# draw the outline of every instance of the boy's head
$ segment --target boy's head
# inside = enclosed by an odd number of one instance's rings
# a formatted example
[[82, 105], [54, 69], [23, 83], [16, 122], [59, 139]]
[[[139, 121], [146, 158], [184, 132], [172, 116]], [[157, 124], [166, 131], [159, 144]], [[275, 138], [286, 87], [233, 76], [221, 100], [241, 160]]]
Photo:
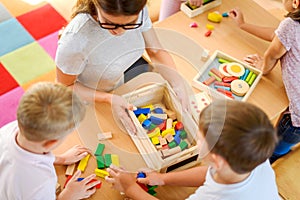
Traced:
[[275, 131], [267, 116], [261, 109], [251, 104], [238, 101], [234, 101], [216, 100], [202, 111], [200, 115], [199, 128], [205, 138], [207, 146], [211, 153], [217, 154], [225, 159], [233, 171], [240, 174], [249, 172], [251, 171], [260, 164], [267, 160], [272, 154], [277, 142], [277, 139]]
[[20, 132], [28, 141], [39, 142], [47, 140], [53, 140], [62, 138], [72, 131], [84, 117], [85, 111], [85, 107], [78, 97], [72, 92], [72, 90], [60, 84], [47, 82], [42, 82], [34, 85], [25, 93], [21, 99], [17, 112], [17, 118]]

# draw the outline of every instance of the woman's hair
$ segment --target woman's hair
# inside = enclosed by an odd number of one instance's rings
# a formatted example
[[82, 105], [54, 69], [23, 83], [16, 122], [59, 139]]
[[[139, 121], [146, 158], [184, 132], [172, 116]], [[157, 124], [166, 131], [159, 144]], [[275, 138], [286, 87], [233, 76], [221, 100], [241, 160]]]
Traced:
[[135, 15], [139, 13], [144, 7], [146, 4], [147, 0], [77, 0], [76, 4], [73, 9], [73, 12], [71, 18], [74, 18], [77, 14], [82, 13], [87, 13], [93, 16], [97, 14], [97, 12], [96, 7], [101, 8], [104, 12], [108, 14], [117, 16], [122, 15], [126, 16]]
[[32, 86], [22, 97], [18, 107], [17, 114], [18, 124], [22, 135], [27, 139], [31, 141], [41, 141], [61, 138], [71, 132], [79, 123], [84, 118], [85, 112], [85, 107], [81, 100], [74, 94], [72, 90], [61, 84], [56, 84], [48, 82], [41, 82]]
[[257, 107], [248, 103], [237, 101], [216, 100], [203, 110], [200, 115], [199, 128], [203, 134], [207, 145], [211, 152], [221, 156], [227, 161], [233, 171], [240, 174], [249, 172], [251, 171], [260, 164], [266, 161], [272, 154], [275, 148], [277, 141], [277, 137], [273, 127], [265, 113]]
[[300, 22], [300, 8], [299, 7], [292, 12], [289, 12], [288, 15], [287, 13], [285, 17], [289, 17], [295, 21], [296, 21]]

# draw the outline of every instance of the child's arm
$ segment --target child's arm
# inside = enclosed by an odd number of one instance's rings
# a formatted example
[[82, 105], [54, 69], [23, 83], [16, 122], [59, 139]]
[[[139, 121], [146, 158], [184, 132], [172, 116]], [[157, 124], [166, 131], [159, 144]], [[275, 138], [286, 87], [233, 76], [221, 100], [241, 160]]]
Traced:
[[272, 40], [274, 37], [274, 32], [276, 28], [270, 27], [263, 27], [247, 23], [244, 20], [243, 14], [240, 9], [236, 8], [234, 9], [232, 9], [229, 13], [230, 17], [234, 20], [239, 28], [245, 31], [262, 39], [268, 41], [272, 41]]
[[[207, 171], [208, 167], [206, 166], [200, 166], [189, 169], [185, 170], [176, 172], [165, 173], [163, 174], [155, 172], [146, 172], [146, 178], [139, 178], [138, 181], [139, 183], [151, 185], [166, 185], [187, 186], [194, 187], [203, 185]], [[110, 177], [106, 177], [105, 180], [113, 185], [114, 188], [122, 192], [126, 192], [124, 193], [131, 198], [136, 199], [156, 199], [142, 190], [140, 186], [136, 182], [136, 174], [127, 172], [115, 166], [112, 166], [106, 170], [110, 173]]]
[[251, 55], [247, 55], [244, 59], [244, 61], [253, 66], [259, 69], [263, 72], [264, 75], [268, 74], [276, 65], [279, 59], [287, 52], [285, 48], [282, 44], [277, 36], [275, 34], [275, 36], [267, 50], [265, 51], [264, 56], [263, 58], [256, 54]]
[[198, 166], [200, 167], [196, 167], [181, 171], [172, 172], [161, 174], [162, 173], [152, 172], [146, 173], [146, 178], [140, 178], [139, 177], [138, 182], [145, 184], [154, 185], [168, 185], [194, 187], [198, 187], [202, 185], [203, 185], [207, 171], [208, 167], [206, 166]]
[[68, 150], [64, 153], [60, 155], [56, 155], [55, 159], [54, 164], [61, 165], [67, 165], [72, 164], [82, 159], [88, 154], [92, 154], [91, 150], [83, 146], [79, 145], [75, 145], [70, 149]]
[[78, 178], [80, 178], [81, 173], [78, 169], [78, 171], [74, 173], [73, 177], [70, 179], [65, 188], [59, 195], [57, 198], [57, 200], [73, 200], [84, 199], [89, 197], [96, 192], [96, 190], [95, 186], [100, 183], [100, 181], [96, 181], [89, 183], [89, 182], [97, 175], [93, 174], [85, 178], [81, 181], [77, 181]]
[[264, 54], [263, 66], [262, 68], [263, 74], [268, 74], [276, 65], [276, 64], [281, 57], [287, 52], [285, 48], [281, 42], [280, 41], [276, 34], [270, 45]]
[[136, 173], [132, 173], [122, 170], [122, 169], [115, 166], [111, 165], [112, 166], [106, 170], [110, 173], [110, 177], [105, 177], [105, 180], [109, 183], [111, 183], [113, 188], [121, 192], [123, 192], [129, 197], [136, 200], [145, 200], [143, 199], [152, 200], [156, 200], [158, 199], [154, 197], [146, 192], [137, 184], [136, 179]]

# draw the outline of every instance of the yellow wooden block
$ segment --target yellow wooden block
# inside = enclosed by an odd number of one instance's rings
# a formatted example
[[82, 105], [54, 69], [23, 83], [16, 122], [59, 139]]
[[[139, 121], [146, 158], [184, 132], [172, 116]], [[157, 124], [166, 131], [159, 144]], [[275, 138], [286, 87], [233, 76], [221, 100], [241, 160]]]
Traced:
[[155, 107], [151, 104], [149, 105], [143, 106], [140, 108], [150, 108], [150, 110], [153, 110], [154, 108]]
[[112, 164], [118, 167], [120, 166], [119, 161], [119, 156], [115, 154], [111, 154], [111, 158]]
[[148, 118], [146, 117], [148, 116], [143, 115], [145, 114], [140, 114], [138, 117], [138, 121], [141, 123]]
[[85, 169], [87, 165], [88, 161], [90, 157], [90, 154], [89, 154], [81, 160], [78, 165], [77, 169], [83, 172], [84, 172]]
[[152, 130], [152, 131], [147, 134], [149, 138], [156, 137], [160, 136], [160, 130], [157, 126], [156, 128]]
[[151, 140], [151, 142], [155, 145], [160, 143], [159, 138], [157, 137], [152, 137]]
[[101, 178], [106, 178], [104, 177], [109, 176], [109, 173], [107, 171], [99, 169], [96, 168], [94, 172], [96, 175], [97, 176]]
[[167, 129], [165, 130], [161, 133], [162, 137], [166, 136], [168, 134], [175, 135], [175, 131], [172, 127], [171, 129]]

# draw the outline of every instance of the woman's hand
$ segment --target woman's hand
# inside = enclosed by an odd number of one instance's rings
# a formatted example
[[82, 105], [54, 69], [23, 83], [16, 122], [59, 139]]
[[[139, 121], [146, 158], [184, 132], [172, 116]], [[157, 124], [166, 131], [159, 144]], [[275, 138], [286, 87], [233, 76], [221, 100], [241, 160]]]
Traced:
[[232, 9], [229, 13], [229, 16], [234, 20], [238, 27], [240, 27], [245, 23], [244, 18], [242, 11], [238, 8], [236, 8]]
[[75, 145], [70, 149], [63, 153], [64, 154], [58, 155], [57, 154], [56, 159], [54, 163], [55, 164], [67, 165], [75, 163], [80, 160], [82, 159], [89, 154], [92, 154], [92, 151], [89, 149], [83, 146], [79, 145]]
[[263, 71], [263, 58], [261, 57], [257, 54], [253, 54], [251, 55], [247, 55], [244, 59], [245, 62], [254, 67]]
[[136, 134], [136, 130], [137, 131], [135, 126], [129, 115], [128, 110], [132, 110], [133, 109], [133, 105], [128, 103], [124, 98], [118, 95], [113, 94], [112, 97], [111, 104], [112, 108], [112, 112], [116, 122], [120, 122], [123, 124], [119, 124], [120, 127], [124, 127], [130, 134]]
[[77, 181], [78, 178], [80, 178], [81, 172], [79, 170], [75, 172], [71, 179], [67, 183], [65, 188], [58, 197], [58, 200], [75, 200], [87, 198], [89, 197], [96, 192], [96, 190], [95, 186], [101, 182], [99, 180], [89, 183], [92, 179], [96, 177], [96, 175], [94, 174], [92, 174], [85, 178], [81, 181]]
[[190, 5], [200, 7], [202, 5], [203, 1], [201, 0], [189, 0], [189, 3]]

